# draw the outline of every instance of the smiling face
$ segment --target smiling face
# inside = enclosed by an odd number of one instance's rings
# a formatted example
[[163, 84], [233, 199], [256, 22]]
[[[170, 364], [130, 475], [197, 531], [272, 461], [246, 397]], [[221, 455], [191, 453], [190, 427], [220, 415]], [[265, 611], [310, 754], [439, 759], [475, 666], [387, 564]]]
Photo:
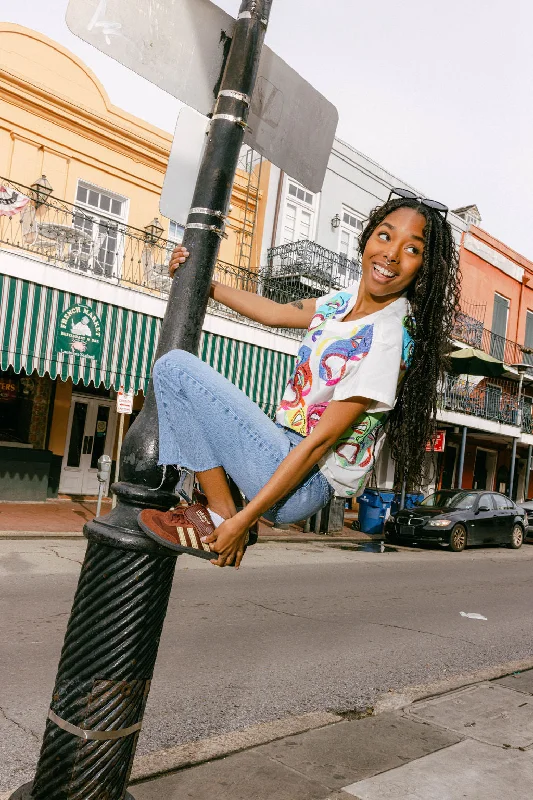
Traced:
[[362, 278], [366, 292], [376, 298], [399, 297], [413, 281], [423, 262], [425, 217], [414, 209], [402, 206], [390, 213], [375, 229], [368, 240], [362, 258]]

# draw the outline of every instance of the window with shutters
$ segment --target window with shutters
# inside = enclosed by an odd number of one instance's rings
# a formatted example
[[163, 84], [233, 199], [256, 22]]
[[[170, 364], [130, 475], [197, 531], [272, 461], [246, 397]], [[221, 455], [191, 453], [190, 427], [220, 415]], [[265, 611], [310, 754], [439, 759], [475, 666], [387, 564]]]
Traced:
[[[524, 344], [526, 348], [533, 350], [533, 311], [528, 310], [526, 314], [526, 324]], [[523, 353], [523, 363], [533, 365], [533, 353]]]
[[287, 184], [282, 225], [282, 244], [304, 240], [311, 240], [314, 235], [315, 212], [316, 196], [305, 189], [294, 181], [287, 179]]
[[490, 354], [494, 357], [502, 361], [504, 360], [505, 350], [505, 341], [509, 308], [509, 300], [495, 292], [494, 299], [494, 304], [491, 331], [491, 337]]

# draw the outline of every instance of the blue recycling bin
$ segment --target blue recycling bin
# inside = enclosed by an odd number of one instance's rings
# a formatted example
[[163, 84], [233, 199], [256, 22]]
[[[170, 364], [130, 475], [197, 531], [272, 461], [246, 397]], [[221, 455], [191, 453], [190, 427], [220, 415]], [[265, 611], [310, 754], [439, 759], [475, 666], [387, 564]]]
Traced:
[[378, 534], [382, 533], [385, 519], [395, 497], [395, 492], [376, 488], [368, 488], [358, 497], [359, 509], [359, 529], [368, 534]]
[[[424, 495], [421, 493], [412, 492], [410, 493], [406, 493], [405, 500], [405, 509], [411, 509], [418, 504], [424, 499]], [[396, 494], [391, 505], [391, 514], [395, 515], [400, 509], [401, 496], [400, 494]]]

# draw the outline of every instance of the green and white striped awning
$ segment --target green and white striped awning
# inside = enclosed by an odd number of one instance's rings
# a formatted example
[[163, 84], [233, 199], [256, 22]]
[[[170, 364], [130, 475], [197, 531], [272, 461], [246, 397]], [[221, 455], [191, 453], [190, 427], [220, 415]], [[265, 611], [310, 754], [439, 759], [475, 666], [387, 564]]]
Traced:
[[210, 365], [244, 392], [269, 416], [273, 416], [285, 385], [295, 366], [296, 357], [290, 355], [204, 331], [202, 335], [199, 353], [200, 358]]
[[[41, 376], [48, 373], [51, 378], [72, 379], [74, 383], [101, 385], [118, 390], [122, 386], [127, 391], [146, 391], [156, 350], [161, 323], [159, 318], [16, 278], [0, 274], [0, 369], [4, 370], [11, 365], [18, 374], [23, 369], [29, 374], [35, 371]], [[273, 414], [282, 389], [294, 366], [296, 357], [203, 331], [200, 347], [200, 357], [240, 388], [269, 415]], [[83, 308], [91, 318], [99, 320], [98, 354], [90, 358], [70, 352], [60, 352], [57, 333], [69, 310]]]

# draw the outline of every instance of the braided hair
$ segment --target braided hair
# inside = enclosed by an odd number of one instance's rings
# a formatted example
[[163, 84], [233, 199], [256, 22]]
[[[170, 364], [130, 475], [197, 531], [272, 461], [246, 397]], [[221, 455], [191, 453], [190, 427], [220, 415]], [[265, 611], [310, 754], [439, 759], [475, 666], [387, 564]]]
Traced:
[[400, 208], [412, 208], [425, 218], [424, 236], [425, 240], [422, 265], [406, 292], [410, 307], [410, 315], [404, 323], [414, 343], [410, 365], [403, 380], [395, 406], [387, 421], [388, 437], [392, 457], [396, 464], [397, 481], [400, 485], [405, 478], [408, 489], [419, 489], [424, 481], [425, 450], [436, 429], [438, 387], [449, 365], [447, 356], [455, 318], [458, 311], [461, 279], [456, 248], [450, 224], [439, 212], [413, 199], [391, 199], [371, 212], [368, 221], [359, 238], [360, 253], [362, 254], [371, 235], [390, 213]]

